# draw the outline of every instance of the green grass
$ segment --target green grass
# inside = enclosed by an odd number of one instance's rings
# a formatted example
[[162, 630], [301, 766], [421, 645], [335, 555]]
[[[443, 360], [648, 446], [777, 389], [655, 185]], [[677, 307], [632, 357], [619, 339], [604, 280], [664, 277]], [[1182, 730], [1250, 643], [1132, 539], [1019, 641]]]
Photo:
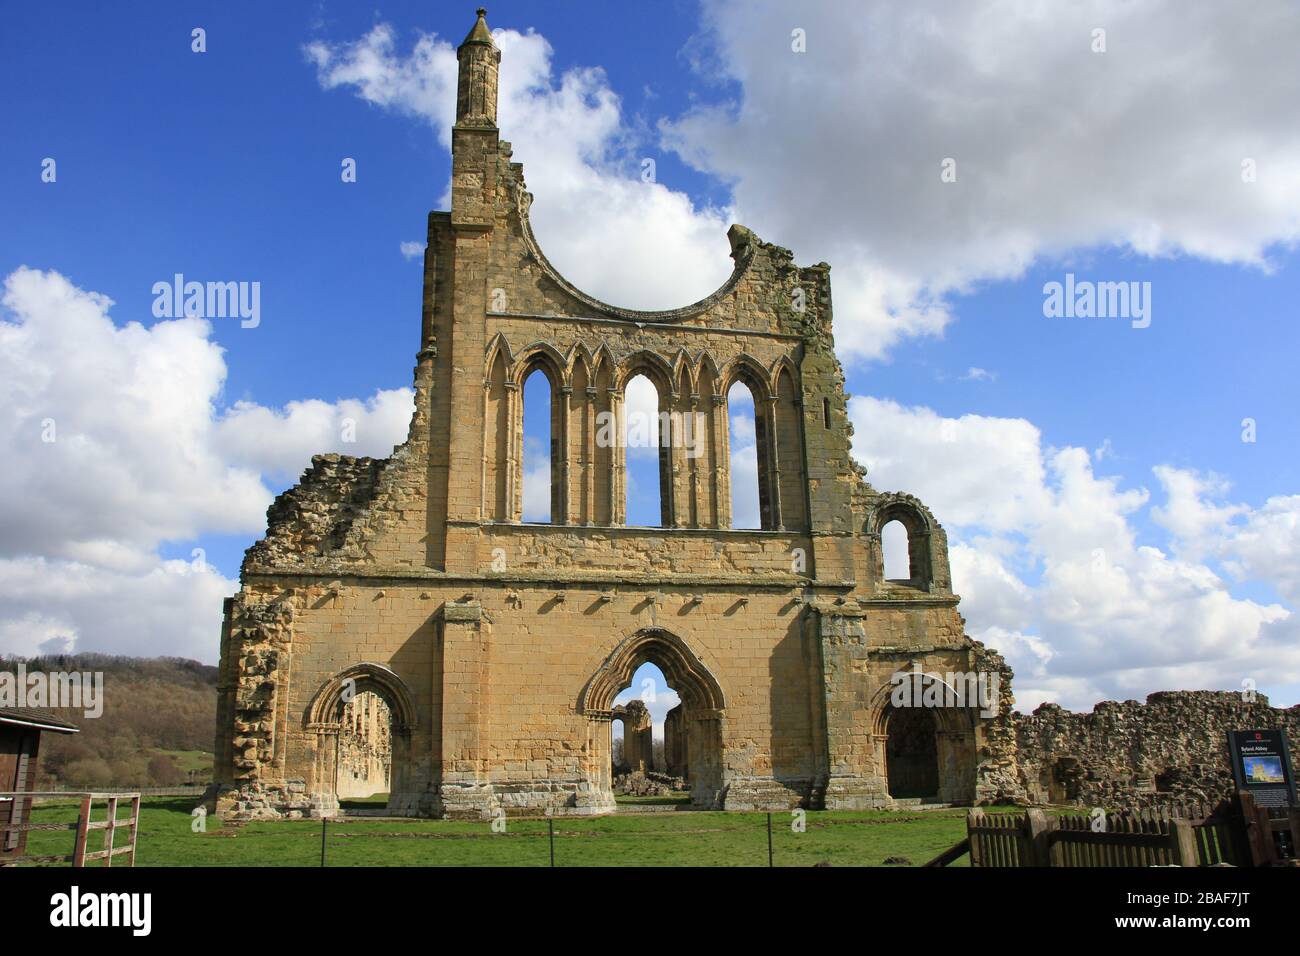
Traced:
[[385, 792], [362, 797], [339, 798], [339, 804], [344, 810], [351, 809], [377, 809], [386, 807], [389, 799], [389, 794]]
[[690, 793], [670, 794], [671, 795], [650, 796], [616, 795], [615, 800], [617, 805], [668, 807], [690, 807]]
[[192, 770], [197, 771], [200, 776], [212, 777], [213, 757], [212, 752], [175, 750], [157, 750], [153, 753], [171, 757], [180, 771], [186, 773]]
[[[556, 865], [563, 866], [767, 866], [766, 815], [761, 813], [665, 812], [592, 817], [554, 818]], [[331, 866], [548, 866], [549, 856], [546, 819], [511, 819], [502, 833], [495, 833], [487, 822], [363, 819], [327, 824], [327, 864]], [[807, 812], [805, 833], [792, 832], [790, 813], [773, 813], [773, 857], [777, 866], [809, 866], [824, 862], [837, 866], [881, 865], [886, 857], [903, 856], [918, 866], [965, 836], [965, 810], [938, 810], [915, 813], [879, 811], [851, 812]], [[319, 821], [254, 822], [229, 828], [211, 819], [205, 833], [191, 832], [191, 799], [160, 797], [142, 801], [137, 866], [320, 866], [322, 826]], [[28, 854], [71, 853], [73, 832], [31, 832]], [[34, 823], [73, 822], [77, 815], [75, 803], [37, 805], [32, 814]], [[100, 848], [102, 835], [91, 832], [91, 850]], [[103, 819], [103, 804], [96, 807], [95, 819]]]

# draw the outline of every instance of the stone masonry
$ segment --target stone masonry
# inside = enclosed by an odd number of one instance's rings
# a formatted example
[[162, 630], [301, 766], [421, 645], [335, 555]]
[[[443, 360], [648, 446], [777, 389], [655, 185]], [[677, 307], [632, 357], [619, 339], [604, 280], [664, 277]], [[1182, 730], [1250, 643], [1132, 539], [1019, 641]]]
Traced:
[[[875, 490], [852, 460], [843, 373], [833, 350], [830, 268], [796, 265], [792, 253], [736, 225], [727, 234], [734, 271], [718, 291], [683, 308], [646, 313], [606, 304], [577, 289], [551, 266], [531, 230], [525, 174], [495, 125], [500, 55], [481, 13], [458, 53], [460, 70], [452, 147], [452, 209], [429, 214], [413, 417], [407, 439], [385, 460], [323, 455], [269, 508], [267, 534], [245, 554], [239, 592], [227, 602], [221, 641], [215, 808], [233, 818], [330, 815], [339, 807], [339, 742], [346, 701], [366, 690], [384, 699], [391, 725], [390, 812], [472, 818], [507, 812], [589, 814], [612, 811], [611, 732], [615, 698], [646, 661], [658, 666], [682, 700], [671, 721], [670, 770], [685, 777], [695, 806], [731, 809], [856, 808], [894, 806], [887, 752], [916, 766], [911, 786], [934, 787], [928, 798], [966, 804], [1014, 789], [1015, 733], [968, 705], [907, 718], [916, 754], [891, 748], [891, 677], [897, 670], [1006, 672], [1001, 696], [1010, 703], [1010, 674], [999, 657], [966, 636], [951, 583], [945, 532], [924, 504], [907, 494]], [[624, 421], [624, 386], [638, 374], [654, 383], [666, 421], [660, 453], [662, 527], [627, 526], [625, 449], [601, 438], [600, 421]], [[522, 521], [522, 382], [539, 369], [551, 383], [552, 522]], [[761, 530], [731, 528], [727, 391], [743, 381], [755, 398]], [[908, 578], [885, 580], [880, 529], [897, 520], [908, 532]], [[692, 445], [683, 439], [686, 421], [701, 423]]]
[[[1021, 799], [1042, 803], [1070, 803], [1103, 807], [1156, 805], [1173, 800], [1187, 799], [1216, 801], [1235, 790], [1229, 762], [1226, 735], [1229, 730], [1284, 728], [1292, 741], [1300, 741], [1300, 704], [1287, 709], [1272, 708], [1264, 695], [1256, 694], [1250, 699], [1238, 692], [1178, 691], [1151, 694], [1146, 701], [1101, 702], [1088, 714], [1071, 713], [1054, 704], [1043, 704], [1030, 715], [1013, 715]], [[1300, 776], [1300, 763], [1292, 770]]]

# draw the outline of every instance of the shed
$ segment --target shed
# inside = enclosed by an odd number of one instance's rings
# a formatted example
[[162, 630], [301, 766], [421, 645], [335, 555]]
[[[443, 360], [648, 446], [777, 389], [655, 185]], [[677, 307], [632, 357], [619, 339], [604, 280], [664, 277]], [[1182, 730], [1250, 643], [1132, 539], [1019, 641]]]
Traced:
[[[26, 824], [32, 801], [13, 795], [31, 792], [35, 784], [40, 737], [43, 732], [69, 734], [79, 732], [77, 726], [47, 710], [27, 707], [0, 707], [0, 831], [7, 826]], [[8, 858], [21, 856], [25, 850], [27, 832], [0, 832], [0, 864]]]

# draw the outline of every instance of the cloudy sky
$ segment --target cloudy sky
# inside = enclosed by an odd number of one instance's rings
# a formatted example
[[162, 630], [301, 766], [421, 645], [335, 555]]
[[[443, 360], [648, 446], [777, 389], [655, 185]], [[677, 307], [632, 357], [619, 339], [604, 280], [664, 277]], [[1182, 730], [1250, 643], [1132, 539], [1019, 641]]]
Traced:
[[[740, 221], [806, 263], [831, 262], [837, 347], [846, 366], [858, 456], [877, 488], [917, 493], [947, 527], [967, 631], [1009, 656], [1022, 709], [1052, 698], [1075, 708], [1172, 687], [1240, 688], [1250, 680], [1279, 704], [1300, 701], [1300, 376], [1295, 375], [1300, 223], [1300, 8], [1289, 2], [874, 3], [850, 14], [848, 4], [682, 1], [663, 4], [496, 4], [489, 17], [503, 53], [500, 125], [529, 176], [534, 227], [551, 260], [581, 287], [606, 300], [644, 309], [682, 305], [712, 291], [729, 273], [725, 228]], [[419, 317], [421, 251], [427, 210], [446, 207], [457, 44], [472, 24], [472, 7], [411, 2], [365, 7], [329, 2], [298, 6], [230, 3], [200, 15], [173, 6], [11, 10], [1, 41], [0, 169], [0, 653], [75, 649], [216, 659], [221, 599], [235, 590], [240, 554], [263, 530], [266, 506], [321, 451], [384, 455], [405, 436]], [[155, 316], [153, 286], [180, 273], [191, 279], [261, 283], [260, 323]], [[1149, 321], [1046, 316], [1045, 285], [1077, 281], [1144, 283]], [[738, 461], [753, 455], [747, 416], [733, 409]], [[637, 489], [655, 481], [654, 470], [636, 466]], [[192, 51], [193, 28], [206, 30], [206, 52]], [[340, 181], [350, 157], [357, 182]]]

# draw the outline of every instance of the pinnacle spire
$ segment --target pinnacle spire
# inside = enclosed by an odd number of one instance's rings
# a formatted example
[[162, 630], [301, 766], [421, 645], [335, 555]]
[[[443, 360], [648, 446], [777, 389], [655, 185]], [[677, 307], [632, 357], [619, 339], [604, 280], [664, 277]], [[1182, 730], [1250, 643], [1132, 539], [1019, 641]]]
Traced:
[[486, 10], [479, 7], [475, 24], [457, 52], [459, 66], [457, 96], [457, 127], [495, 129], [497, 111], [498, 73], [501, 53], [494, 43], [486, 21]]
[[485, 43], [493, 46], [491, 33], [486, 22], [486, 9], [481, 7], [477, 9], [477, 20], [469, 33], [463, 42], [462, 46], [471, 43]]

